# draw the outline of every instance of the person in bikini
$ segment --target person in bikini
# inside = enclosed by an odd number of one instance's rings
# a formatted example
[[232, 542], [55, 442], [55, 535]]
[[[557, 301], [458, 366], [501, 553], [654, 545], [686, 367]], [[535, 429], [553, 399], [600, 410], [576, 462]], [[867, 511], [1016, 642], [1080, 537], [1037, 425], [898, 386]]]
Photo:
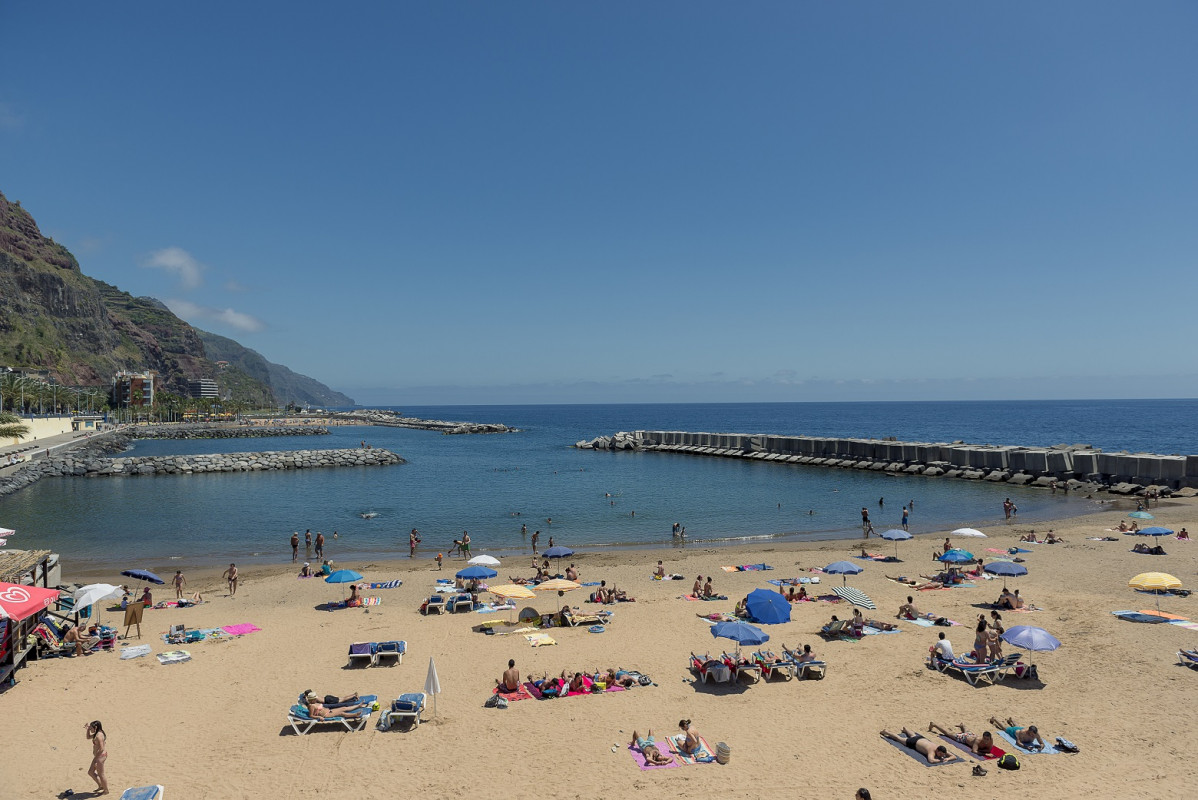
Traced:
[[984, 757], [989, 755], [993, 745], [993, 739], [991, 734], [988, 730], [979, 736], [968, 731], [963, 724], [956, 725], [959, 731], [954, 732], [932, 721], [929, 725], [929, 732], [937, 732], [949, 737], [959, 743], [966, 745], [974, 753]]
[[655, 742], [651, 728], [646, 737], [642, 737], [634, 730], [630, 746], [640, 751], [644, 757], [647, 765], [659, 766], [673, 763], [674, 759], [662, 754]]
[[702, 597], [703, 589], [703, 576], [699, 575], [694, 582], [691, 595], [694, 597]]
[[88, 776], [97, 782], [97, 794], [108, 794], [109, 789], [105, 772], [105, 767], [107, 755], [106, 748], [106, 735], [100, 721], [97, 720], [85, 725], [87, 739], [92, 740], [93, 750], [93, 758], [88, 770]]
[[679, 728], [683, 731], [684, 735], [678, 743], [679, 750], [686, 755], [695, 756], [702, 750], [702, 744], [697, 733], [691, 727], [691, 720], [685, 719], [679, 721]]
[[901, 735], [892, 733], [886, 730], [880, 732], [882, 736], [898, 743], [924, 756], [930, 765], [953, 760], [945, 745], [936, 745], [930, 740], [917, 733], [909, 731], [905, 726], [901, 730]]

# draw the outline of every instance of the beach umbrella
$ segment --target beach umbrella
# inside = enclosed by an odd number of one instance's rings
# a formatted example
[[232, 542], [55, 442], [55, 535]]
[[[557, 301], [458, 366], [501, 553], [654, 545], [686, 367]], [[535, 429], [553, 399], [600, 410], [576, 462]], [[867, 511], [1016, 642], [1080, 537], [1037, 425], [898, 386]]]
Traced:
[[[99, 583], [84, 586], [74, 592], [72, 596], [75, 611], [90, 606], [101, 600], [119, 595], [123, 593], [122, 587]], [[99, 615], [97, 611], [97, 620]]]
[[0, 612], [3, 616], [18, 620], [23, 620], [48, 608], [55, 599], [60, 596], [60, 591], [34, 586], [30, 586], [6, 583], [0, 583]]
[[841, 587], [833, 587], [833, 592], [837, 595], [855, 605], [860, 606], [869, 610], [877, 610], [875, 603], [866, 595], [861, 591], [852, 587], [843, 586]]
[[[864, 570], [860, 566], [847, 561], [837, 561], [823, 568], [823, 572], [830, 574], [840, 574], [843, 576], [860, 574]], [[843, 581], [847, 584], [847, 577], [843, 577]]]
[[962, 537], [987, 538], [986, 534], [975, 529], [969, 528], [960, 528], [952, 531], [952, 535]]
[[938, 557], [938, 560], [945, 563], [967, 563], [975, 560], [975, 556], [970, 552], [955, 548], [944, 553]]
[[160, 578], [155, 574], [146, 570], [136, 569], [129, 569], [121, 572], [120, 575], [132, 578], [136, 580], [140, 580], [159, 585], [164, 585], [165, 581]]
[[469, 560], [467, 564], [474, 565], [478, 565], [491, 567], [495, 567], [499, 566], [501, 562], [495, 557], [487, 555], [479, 555]]
[[492, 578], [497, 576], [497, 572], [485, 566], [478, 565], [465, 568], [457, 572], [455, 577], [462, 579], [466, 579], [475, 580]]
[[1135, 532], [1136, 535], [1151, 536], [1161, 536], [1174, 534], [1174, 531], [1160, 526], [1151, 526]]
[[1176, 577], [1166, 573], [1156, 572], [1145, 572], [1137, 575], [1130, 579], [1129, 584], [1131, 588], [1143, 591], [1153, 592], [1156, 596], [1156, 607], [1159, 615], [1159, 593], [1182, 587], [1182, 582]]
[[437, 715], [436, 706], [436, 697], [441, 691], [438, 675], [433, 658], [430, 657], [429, 667], [424, 686], [424, 691], [426, 695], [432, 695], [434, 702], [434, 719]]
[[881, 538], [895, 542], [896, 554], [896, 559], [898, 559], [898, 541], [908, 540], [914, 537], [909, 532], [901, 529], [889, 529], [881, 534]]
[[1061, 643], [1044, 629], [1031, 626], [1014, 626], [1003, 633], [1000, 638], [1008, 643], [1025, 650], [1038, 651], [1052, 651], [1060, 647]]
[[564, 558], [574, 556], [574, 551], [568, 547], [560, 546], [555, 546], [546, 549], [542, 554], [545, 558]]
[[543, 582], [535, 586], [536, 591], [562, 591], [560, 592], [570, 591], [581, 588], [581, 584], [568, 580], [559, 578]]
[[1149, 519], [1154, 519], [1154, 515], [1148, 512], [1144, 511], [1135, 511], [1128, 514], [1129, 518], [1142, 519], [1146, 520]]
[[534, 592], [525, 586], [516, 584], [506, 584], [487, 588], [489, 592], [505, 599], [532, 599], [536, 596]]
[[757, 627], [741, 621], [724, 621], [714, 625], [710, 628], [713, 637], [731, 639], [737, 643], [737, 653], [741, 644], [754, 645], [759, 645], [769, 641], [770, 636]]
[[362, 580], [363, 576], [354, 570], [342, 569], [333, 572], [325, 578], [325, 583], [347, 583]]
[[1006, 578], [1026, 575], [1028, 572], [1027, 568], [1021, 564], [1008, 561], [995, 561], [984, 566], [984, 571], [989, 574], [996, 575], [1000, 575], [1004, 577], [1004, 590], [1006, 587]]
[[755, 589], [747, 595], [746, 608], [751, 619], [760, 624], [778, 624], [790, 621], [791, 617], [790, 603], [780, 593], [764, 589]]

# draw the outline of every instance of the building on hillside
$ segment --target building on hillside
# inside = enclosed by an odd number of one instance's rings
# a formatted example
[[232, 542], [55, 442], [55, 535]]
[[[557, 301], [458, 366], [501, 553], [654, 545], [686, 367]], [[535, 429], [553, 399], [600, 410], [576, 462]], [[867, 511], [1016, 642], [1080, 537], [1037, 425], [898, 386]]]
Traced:
[[197, 380], [188, 380], [188, 386], [190, 397], [197, 399], [206, 398], [211, 398], [215, 399], [219, 398], [219, 391], [217, 383], [214, 379], [202, 378]]
[[112, 399], [115, 407], [144, 406], [148, 407], [153, 405], [156, 385], [156, 375], [152, 372], [137, 373], [128, 371], [121, 371], [114, 376], [112, 387]]

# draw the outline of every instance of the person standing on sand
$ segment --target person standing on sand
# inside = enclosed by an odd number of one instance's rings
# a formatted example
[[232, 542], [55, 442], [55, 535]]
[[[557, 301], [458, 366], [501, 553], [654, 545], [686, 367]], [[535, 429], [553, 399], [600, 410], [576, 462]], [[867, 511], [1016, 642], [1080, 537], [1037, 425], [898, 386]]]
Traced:
[[321, 532], [318, 532], [315, 538], [315, 557], [318, 559], [323, 559], [325, 538]]
[[904, 530], [908, 530], [909, 515], [909, 511], [908, 507], [903, 505], [901, 522], [901, 526]]
[[105, 771], [105, 767], [107, 754], [106, 749], [106, 735], [99, 720], [85, 724], [86, 738], [92, 741], [93, 751], [93, 758], [88, 770], [88, 776], [97, 782], [97, 794], [105, 794], [109, 792]]
[[305, 551], [306, 555], [311, 554], [312, 542], [312, 536], [310, 530], [311, 529], [307, 529], [305, 535]]
[[183, 587], [187, 581], [180, 570], [177, 570], [173, 580], [173, 584], [176, 591], [176, 599], [181, 599], [183, 596]]
[[298, 533], [296, 530], [291, 538], [290, 543], [293, 551], [292, 560], [294, 564], [298, 561], [298, 550], [299, 540]]
[[540, 530], [535, 530], [531, 538], [532, 552], [535, 557], [538, 553], [537, 549], [540, 535]]
[[228, 569], [223, 573], [221, 577], [227, 579], [231, 598], [235, 596], [238, 582], [238, 572], [235, 563], [231, 563]]

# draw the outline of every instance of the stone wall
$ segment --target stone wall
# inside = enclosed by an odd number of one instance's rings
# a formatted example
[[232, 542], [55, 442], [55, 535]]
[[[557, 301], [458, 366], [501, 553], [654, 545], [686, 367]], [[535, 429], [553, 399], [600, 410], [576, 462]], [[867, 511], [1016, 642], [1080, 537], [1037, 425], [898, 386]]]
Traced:
[[399, 455], [384, 449], [356, 449], [278, 451], [115, 458], [77, 458], [70, 454], [61, 458], [53, 458], [42, 464], [42, 475], [49, 476], [97, 477], [102, 476], [122, 477], [146, 475], [289, 470], [336, 467], [377, 466], [405, 463]]
[[1014, 483], [1020, 485], [1051, 486], [1054, 481], [1073, 489], [1101, 490], [1130, 495], [1155, 486], [1163, 495], [1178, 491], [1188, 494], [1198, 488], [1198, 456], [1108, 453], [1086, 445], [1060, 445], [1049, 448], [965, 444], [960, 441], [948, 443], [901, 442], [894, 440], [784, 436], [645, 430], [614, 434], [576, 443], [579, 449], [656, 451], [847, 468]]
[[134, 439], [208, 439], [253, 438], [280, 436], [305, 436], [329, 434], [329, 429], [321, 427], [299, 426], [259, 426], [195, 424], [165, 424], [163, 425], [133, 426], [123, 429], [124, 433]]

